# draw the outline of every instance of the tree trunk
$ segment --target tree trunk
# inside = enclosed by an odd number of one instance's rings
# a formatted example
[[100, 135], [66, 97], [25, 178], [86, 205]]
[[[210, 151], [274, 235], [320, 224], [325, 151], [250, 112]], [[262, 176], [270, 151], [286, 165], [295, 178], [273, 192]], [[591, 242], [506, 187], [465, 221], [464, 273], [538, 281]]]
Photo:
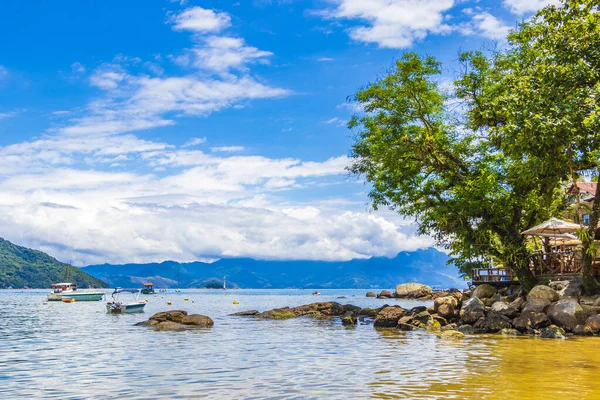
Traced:
[[596, 229], [597, 229], [600, 216], [600, 184], [598, 184], [596, 188], [595, 195], [590, 216], [590, 225], [589, 225], [587, 237], [583, 244], [583, 290], [584, 294], [590, 295], [598, 293], [600, 290], [600, 286], [593, 275], [593, 261], [596, 255], [595, 252], [594, 242]]
[[509, 265], [514, 272], [518, 279], [520, 284], [528, 291], [532, 289], [537, 283], [537, 280], [531, 271], [529, 265], [528, 258], [524, 258], [518, 260], [510, 265]]

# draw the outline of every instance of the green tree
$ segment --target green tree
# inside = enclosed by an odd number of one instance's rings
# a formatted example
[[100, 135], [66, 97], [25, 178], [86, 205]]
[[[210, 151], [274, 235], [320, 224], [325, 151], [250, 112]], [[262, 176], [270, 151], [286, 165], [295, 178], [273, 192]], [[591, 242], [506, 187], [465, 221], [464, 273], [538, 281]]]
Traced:
[[[352, 119], [348, 126], [358, 131], [351, 152], [352, 163], [349, 168], [352, 173], [362, 176], [371, 184], [370, 197], [375, 208], [386, 205], [404, 216], [416, 219], [420, 234], [428, 234], [435, 238], [438, 244], [450, 250], [454, 262], [465, 274], [470, 274], [469, 268], [483, 258], [491, 257], [496, 261], [513, 269], [524, 286], [531, 287], [536, 283], [527, 263], [528, 253], [525, 240], [520, 232], [549, 216], [556, 205], [559, 182], [554, 174], [545, 175], [538, 172], [543, 169], [540, 159], [533, 157], [527, 159], [507, 157], [489, 135], [466, 132], [466, 126], [458, 121], [450, 110], [456, 106], [435, 82], [441, 73], [440, 63], [431, 57], [421, 57], [413, 53], [407, 53], [399, 60], [390, 74], [369, 85], [354, 96], [354, 100], [364, 107], [365, 113]], [[489, 88], [480, 84], [471, 86], [477, 90]], [[465, 82], [463, 90], [469, 89]]]
[[[529, 165], [534, 158], [539, 164], [534, 173], [547, 182], [576, 181], [580, 173], [599, 175], [600, 125], [600, 18], [597, 0], [566, 0], [559, 6], [547, 6], [509, 35], [507, 49], [488, 58], [479, 52], [465, 53], [460, 57], [465, 69], [461, 78], [457, 83], [459, 96], [468, 102], [468, 123], [471, 129], [485, 131], [490, 140], [505, 156], [514, 160], [524, 159]], [[585, 292], [592, 293], [599, 289], [592, 273], [592, 260], [595, 255], [594, 236], [600, 217], [600, 201], [595, 201], [590, 214], [590, 227], [580, 233], [584, 244], [583, 271]], [[600, 200], [600, 185], [595, 196]]]

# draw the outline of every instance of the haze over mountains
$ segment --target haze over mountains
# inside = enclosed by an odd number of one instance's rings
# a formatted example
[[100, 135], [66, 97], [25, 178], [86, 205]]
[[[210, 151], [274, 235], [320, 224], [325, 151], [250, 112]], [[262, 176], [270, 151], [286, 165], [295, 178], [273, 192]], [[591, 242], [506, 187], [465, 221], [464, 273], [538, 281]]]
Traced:
[[222, 283], [224, 276], [227, 276], [227, 286], [243, 288], [390, 288], [400, 283], [413, 281], [447, 287], [461, 287], [466, 285], [455, 267], [447, 264], [448, 255], [432, 248], [413, 252], [401, 252], [394, 258], [375, 257], [368, 259], [359, 259], [342, 262], [314, 261], [275, 261], [257, 260], [246, 258], [222, 259], [213, 263], [196, 262], [186, 263], [167, 261], [160, 263], [112, 265], [111, 264], [93, 265], [82, 268], [87, 273], [106, 282], [112, 287], [139, 287], [142, 282], [152, 282], [159, 288], [198, 288], [214, 282]]

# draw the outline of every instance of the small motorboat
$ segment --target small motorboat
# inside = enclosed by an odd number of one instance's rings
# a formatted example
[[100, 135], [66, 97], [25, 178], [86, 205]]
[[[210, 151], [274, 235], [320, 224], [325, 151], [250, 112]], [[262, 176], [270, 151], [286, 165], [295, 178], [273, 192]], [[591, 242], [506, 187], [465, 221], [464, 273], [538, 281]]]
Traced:
[[313, 295], [319, 295], [321, 294], [317, 291], [313, 292]]
[[52, 292], [48, 293], [47, 300], [50, 301], [59, 301], [63, 300], [62, 297], [62, 292], [66, 292], [76, 290], [77, 286], [73, 283], [67, 282], [62, 283], [56, 283], [52, 285]]
[[[134, 313], [139, 313], [144, 312], [144, 308], [147, 303], [139, 300], [141, 289], [126, 289], [116, 288], [112, 294], [112, 301], [110, 301], [106, 304], [107, 312], [111, 314]], [[133, 297], [133, 302], [128, 303], [124, 303], [118, 300], [121, 293], [130, 293]]]
[[149, 283], [143, 283], [143, 288], [141, 289], [141, 293], [144, 294], [155, 294], [154, 285], [155, 284]]

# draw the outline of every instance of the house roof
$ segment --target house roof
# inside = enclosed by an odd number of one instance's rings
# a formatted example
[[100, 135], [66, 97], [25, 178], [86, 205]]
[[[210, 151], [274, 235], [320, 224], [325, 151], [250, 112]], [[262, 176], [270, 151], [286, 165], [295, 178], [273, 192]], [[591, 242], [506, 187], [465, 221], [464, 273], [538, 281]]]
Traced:
[[[577, 186], [581, 192], [582, 191], [583, 191], [594, 196], [597, 188], [598, 182], [576, 182]], [[567, 191], [568, 194], [572, 194], [574, 191], [574, 184], [571, 184], [571, 185]]]

